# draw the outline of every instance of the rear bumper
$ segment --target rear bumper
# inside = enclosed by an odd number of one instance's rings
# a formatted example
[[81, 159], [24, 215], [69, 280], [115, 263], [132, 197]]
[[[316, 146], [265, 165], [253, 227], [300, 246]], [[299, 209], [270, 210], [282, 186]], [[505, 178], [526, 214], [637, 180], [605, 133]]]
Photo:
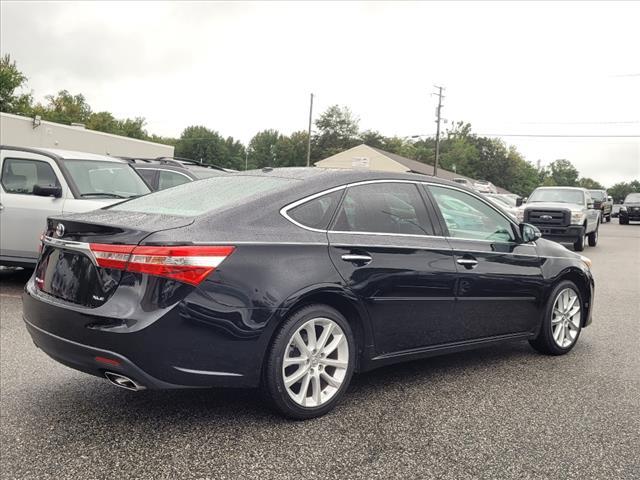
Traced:
[[[185, 388], [185, 386], [168, 383], [153, 377], [144, 371], [123, 355], [110, 351], [92, 347], [59, 337], [33, 325], [28, 320], [24, 319], [26, 327], [35, 345], [53, 359], [62, 364], [74, 369], [103, 378], [106, 371], [119, 373], [131, 378], [146, 388], [155, 389]], [[119, 362], [119, 365], [101, 363], [95, 358], [104, 358]]]
[[[165, 309], [142, 312], [137, 320], [111, 311], [106, 318], [98, 315], [107, 307], [92, 309], [61, 303], [36, 291], [32, 278], [26, 286], [23, 296], [23, 317], [26, 327], [36, 346], [56, 361], [74, 369], [103, 378], [106, 371], [122, 374], [149, 389], [225, 387], [254, 387], [259, 384], [263, 353], [266, 347], [267, 336], [263, 334], [264, 325], [273, 312], [260, 309], [231, 309], [226, 306], [226, 312], [208, 308], [206, 317], [196, 315], [203, 314], [196, 291], [174, 306]], [[231, 314], [244, 315], [246, 322], [255, 326], [263, 319], [263, 327], [247, 332], [228, 321]], [[108, 302], [117, 307], [123, 302]], [[96, 357], [108, 358], [106, 363]]]

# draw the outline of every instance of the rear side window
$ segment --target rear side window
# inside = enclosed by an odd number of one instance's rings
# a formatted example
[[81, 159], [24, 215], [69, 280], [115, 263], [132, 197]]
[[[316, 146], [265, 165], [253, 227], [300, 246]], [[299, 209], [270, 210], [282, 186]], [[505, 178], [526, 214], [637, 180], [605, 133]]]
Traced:
[[307, 227], [323, 230], [327, 228], [342, 194], [342, 190], [324, 195], [304, 203], [287, 211], [287, 215], [295, 221]]
[[158, 189], [162, 190], [183, 184], [192, 181], [189, 177], [180, 173], [166, 170], [160, 170], [159, 174], [159, 178]]
[[363, 232], [397, 234], [433, 235], [433, 230], [428, 218], [427, 211], [416, 185], [409, 183], [377, 183], [349, 187], [339, 210], [332, 230], [348, 232]]
[[52, 168], [47, 162], [28, 159], [14, 159], [6, 158], [3, 165], [1, 181], [5, 191], [8, 193], [21, 194], [33, 194], [33, 189], [35, 185], [46, 186], [60, 186], [57, 178]]
[[183, 216], [194, 216], [215, 210], [219, 210], [240, 203], [249, 198], [284, 188], [293, 181], [291, 179], [272, 177], [250, 176], [234, 176], [230, 176], [210, 178], [195, 182], [191, 182], [114, 205], [108, 208], [112, 210]]

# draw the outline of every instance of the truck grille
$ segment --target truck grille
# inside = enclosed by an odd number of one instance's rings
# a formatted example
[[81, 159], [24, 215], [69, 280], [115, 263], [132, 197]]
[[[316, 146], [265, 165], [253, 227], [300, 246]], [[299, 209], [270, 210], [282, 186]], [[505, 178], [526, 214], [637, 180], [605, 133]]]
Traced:
[[570, 223], [570, 214], [568, 211], [554, 210], [527, 210], [525, 213], [525, 222], [535, 225], [550, 226], [568, 226]]

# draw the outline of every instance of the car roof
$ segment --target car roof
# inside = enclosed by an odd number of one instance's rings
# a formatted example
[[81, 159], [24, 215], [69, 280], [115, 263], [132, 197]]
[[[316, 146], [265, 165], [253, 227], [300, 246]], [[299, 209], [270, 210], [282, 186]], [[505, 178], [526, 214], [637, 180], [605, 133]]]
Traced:
[[581, 187], [561, 186], [545, 186], [541, 187], [537, 187], [536, 190], [541, 189], [563, 189], [581, 191], [586, 191], [586, 189]]
[[33, 153], [39, 153], [50, 157], [53, 156], [64, 159], [92, 160], [99, 161], [108, 161], [118, 163], [126, 163], [121, 158], [110, 156], [78, 151], [51, 148], [31, 147], [24, 147], [8, 146], [2, 145], [1, 149], [8, 149]]

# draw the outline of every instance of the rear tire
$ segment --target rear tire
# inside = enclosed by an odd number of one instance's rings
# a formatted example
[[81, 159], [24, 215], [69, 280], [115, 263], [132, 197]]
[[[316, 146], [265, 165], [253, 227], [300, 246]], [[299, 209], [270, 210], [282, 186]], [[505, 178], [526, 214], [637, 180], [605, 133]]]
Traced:
[[619, 224], [622, 225], [627, 225], [629, 222], [630, 221], [620, 218], [619, 219]]
[[573, 246], [575, 251], [583, 251], [584, 249], [584, 235], [582, 235], [574, 242]]
[[611, 214], [610, 214], [606, 216], [606, 222], [609, 223], [611, 222]]
[[599, 227], [596, 227], [596, 230], [588, 235], [588, 243], [590, 247], [594, 247], [597, 245], [599, 233]]
[[273, 341], [266, 360], [264, 371], [262, 389], [266, 397], [277, 411], [287, 417], [300, 420], [322, 416], [334, 408], [348, 388], [354, 369], [356, 354], [356, 345], [349, 323], [337, 310], [323, 304], [315, 304], [303, 308], [290, 315], [283, 323]]
[[576, 285], [570, 281], [562, 281], [556, 285], [548, 299], [543, 316], [541, 328], [537, 336], [529, 342], [534, 349], [541, 353], [549, 355], [562, 355], [568, 353], [577, 343], [582, 328], [583, 302], [580, 292]]

